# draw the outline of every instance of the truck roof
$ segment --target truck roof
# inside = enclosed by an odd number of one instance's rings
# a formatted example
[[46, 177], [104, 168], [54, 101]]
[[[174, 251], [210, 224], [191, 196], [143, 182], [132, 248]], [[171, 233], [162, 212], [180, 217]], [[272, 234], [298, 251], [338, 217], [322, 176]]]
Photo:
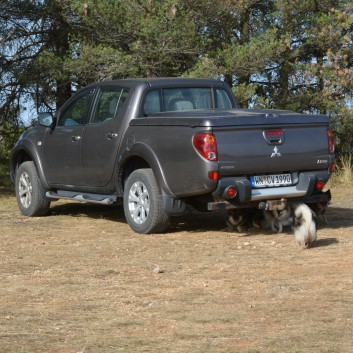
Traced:
[[227, 84], [220, 80], [211, 79], [195, 78], [189, 78], [175, 77], [169, 78], [163, 77], [156, 77], [154, 78], [132, 78], [104, 81], [94, 84], [97, 85], [121, 85], [131, 87], [143, 86], [146, 85], [151, 87], [166, 86], [178, 86], [182, 85], [191, 86], [224, 86]]

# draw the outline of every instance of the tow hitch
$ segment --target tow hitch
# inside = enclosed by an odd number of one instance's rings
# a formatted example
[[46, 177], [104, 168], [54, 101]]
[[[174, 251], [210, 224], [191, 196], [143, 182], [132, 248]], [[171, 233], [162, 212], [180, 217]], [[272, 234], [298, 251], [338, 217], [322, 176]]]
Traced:
[[274, 211], [275, 210], [282, 210], [286, 207], [287, 201], [287, 200], [283, 198], [279, 200], [270, 200], [266, 202], [261, 202], [258, 204], [258, 208], [262, 210]]

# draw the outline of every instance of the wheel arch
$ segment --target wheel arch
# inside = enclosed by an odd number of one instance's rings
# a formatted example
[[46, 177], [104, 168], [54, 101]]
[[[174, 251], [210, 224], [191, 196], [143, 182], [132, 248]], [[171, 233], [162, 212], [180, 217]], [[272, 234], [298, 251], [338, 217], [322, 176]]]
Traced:
[[120, 165], [118, 173], [118, 184], [119, 192], [123, 193], [124, 188], [124, 184], [129, 175], [134, 171], [138, 169], [147, 168], [151, 168], [153, 172], [156, 179], [160, 194], [171, 195], [172, 194], [168, 185], [161, 165], [156, 154], [149, 146], [142, 144], [136, 144], [130, 149]]
[[24, 140], [21, 144], [14, 149], [12, 153], [10, 165], [10, 176], [13, 183], [15, 181], [16, 175], [18, 169], [21, 164], [27, 161], [33, 161], [34, 164], [37, 170], [38, 175], [44, 188], [49, 190], [49, 186], [45, 176], [41, 159], [37, 150], [32, 142], [28, 140]]

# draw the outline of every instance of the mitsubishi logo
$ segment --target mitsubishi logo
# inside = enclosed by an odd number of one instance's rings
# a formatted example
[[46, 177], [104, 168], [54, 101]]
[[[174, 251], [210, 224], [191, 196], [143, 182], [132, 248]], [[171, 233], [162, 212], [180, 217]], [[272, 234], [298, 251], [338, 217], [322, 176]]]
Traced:
[[281, 154], [278, 149], [276, 145], [273, 150], [273, 153], [271, 154], [271, 158], [276, 157], [281, 157]]

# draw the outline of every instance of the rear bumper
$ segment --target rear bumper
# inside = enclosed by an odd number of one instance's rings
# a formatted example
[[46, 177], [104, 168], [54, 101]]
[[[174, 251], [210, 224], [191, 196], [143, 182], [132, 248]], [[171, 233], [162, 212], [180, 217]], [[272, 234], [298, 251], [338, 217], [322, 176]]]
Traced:
[[[224, 178], [219, 181], [217, 189], [212, 195], [214, 199], [214, 202], [209, 202], [207, 206], [208, 210], [212, 210], [229, 208], [252, 207], [257, 205], [260, 201], [284, 199], [291, 199], [301, 201], [307, 203], [314, 202], [318, 202], [317, 197], [312, 196], [317, 181], [322, 179], [325, 183], [328, 181], [330, 174], [326, 171], [316, 171], [312, 172], [302, 172], [298, 174], [298, 179], [295, 185], [282, 187], [277, 187], [257, 189], [253, 189], [250, 182], [247, 178], [243, 177]], [[230, 187], [235, 187], [237, 191], [237, 196], [230, 200], [227, 196], [227, 189]]]

